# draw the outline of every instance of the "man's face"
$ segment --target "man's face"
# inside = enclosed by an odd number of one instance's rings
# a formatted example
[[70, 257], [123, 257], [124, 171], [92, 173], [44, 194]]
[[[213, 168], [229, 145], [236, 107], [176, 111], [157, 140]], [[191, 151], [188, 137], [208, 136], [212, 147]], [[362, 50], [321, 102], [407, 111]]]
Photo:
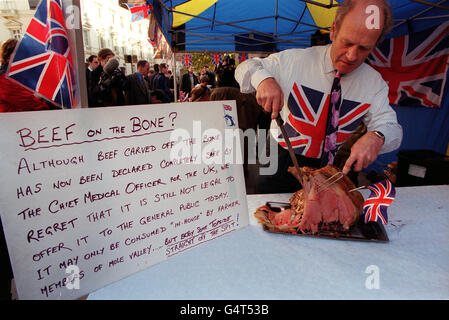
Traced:
[[359, 9], [353, 8], [344, 18], [340, 26], [339, 30], [335, 30], [335, 22], [331, 29], [330, 38], [332, 42], [330, 54], [333, 65], [340, 73], [347, 74], [358, 68], [365, 60], [370, 53], [375, 47], [383, 26], [381, 25], [379, 29], [368, 29], [365, 24], [366, 18], [366, 14]]
[[111, 55], [106, 56], [104, 60], [100, 60], [100, 64], [101, 64], [103, 68], [107, 62], [116, 55], [111, 54]]
[[192, 73], [194, 72], [194, 67], [192, 66], [189, 67], [189, 72]]
[[97, 68], [99, 64], [98, 58], [96, 57], [94, 58], [93, 59], [91, 63], [89, 63], [89, 67], [93, 70]]
[[141, 73], [143, 75], [147, 75], [149, 73], [149, 69], [150, 67], [149, 63], [146, 63], [141, 69], [140, 71], [139, 69], [139, 73]]

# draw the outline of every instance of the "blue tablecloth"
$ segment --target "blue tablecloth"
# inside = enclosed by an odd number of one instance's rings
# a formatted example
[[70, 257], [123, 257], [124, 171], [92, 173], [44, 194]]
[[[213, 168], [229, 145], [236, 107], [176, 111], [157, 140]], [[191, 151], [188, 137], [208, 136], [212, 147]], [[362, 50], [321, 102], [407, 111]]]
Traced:
[[250, 216], [250, 225], [242, 229], [190, 250], [90, 294], [88, 299], [324, 299], [449, 299], [449, 185], [439, 186], [409, 187], [397, 188], [396, 199], [389, 209], [389, 224], [385, 227], [390, 241], [382, 243], [336, 240], [279, 234], [264, 232], [252, 214], [256, 208], [268, 201], [288, 201], [291, 194], [248, 195], [248, 204]]

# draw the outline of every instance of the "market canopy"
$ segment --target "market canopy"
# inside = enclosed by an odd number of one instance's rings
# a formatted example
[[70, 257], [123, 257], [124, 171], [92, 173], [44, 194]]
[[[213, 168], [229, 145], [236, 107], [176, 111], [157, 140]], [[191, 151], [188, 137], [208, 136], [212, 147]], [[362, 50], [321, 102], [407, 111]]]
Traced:
[[[325, 34], [329, 29], [334, 18], [339, 1], [333, 0], [192, 0], [130, 0], [128, 2], [146, 2], [151, 6], [152, 16], [156, 21], [174, 52], [214, 51], [247, 52], [274, 52], [291, 48], [310, 47], [312, 37], [319, 30]], [[422, 30], [449, 20], [449, 0], [388, 0], [392, 6], [394, 17], [394, 28], [389, 36], [397, 36]]]

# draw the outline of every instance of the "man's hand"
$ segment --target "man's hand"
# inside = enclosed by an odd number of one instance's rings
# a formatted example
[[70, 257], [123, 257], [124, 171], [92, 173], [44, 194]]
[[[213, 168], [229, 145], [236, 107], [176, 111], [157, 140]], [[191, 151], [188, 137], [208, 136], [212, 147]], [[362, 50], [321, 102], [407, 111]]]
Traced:
[[284, 96], [282, 90], [279, 85], [274, 78], [268, 78], [259, 83], [257, 90], [256, 97], [258, 104], [262, 106], [267, 113], [271, 113], [271, 118], [275, 120], [283, 106], [284, 100]]
[[383, 144], [383, 140], [373, 132], [368, 132], [364, 135], [352, 146], [350, 155], [346, 162], [344, 167], [342, 171], [345, 175], [349, 173], [353, 164], [354, 164], [354, 171], [360, 171], [368, 166], [375, 161]]

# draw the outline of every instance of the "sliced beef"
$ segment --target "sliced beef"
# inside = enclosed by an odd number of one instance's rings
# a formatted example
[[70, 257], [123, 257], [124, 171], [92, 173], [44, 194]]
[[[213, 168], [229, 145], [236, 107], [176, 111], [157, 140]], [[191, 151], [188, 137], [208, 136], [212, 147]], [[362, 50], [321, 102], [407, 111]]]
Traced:
[[[322, 230], [348, 230], [352, 225], [356, 223], [360, 216], [364, 199], [358, 191], [348, 192], [355, 187], [351, 180], [345, 176], [327, 189], [320, 191], [321, 185], [328, 183], [325, 181], [339, 171], [334, 166], [327, 166], [317, 170], [306, 167], [302, 168], [306, 174], [302, 176], [301, 182], [303, 188], [292, 195], [290, 199], [291, 209], [282, 211], [278, 213], [274, 212], [267, 212], [268, 207], [265, 206], [258, 209], [255, 214], [260, 221], [271, 229], [278, 229], [278, 231], [298, 232], [315, 234]], [[292, 166], [289, 170], [295, 177], [299, 177]]]

